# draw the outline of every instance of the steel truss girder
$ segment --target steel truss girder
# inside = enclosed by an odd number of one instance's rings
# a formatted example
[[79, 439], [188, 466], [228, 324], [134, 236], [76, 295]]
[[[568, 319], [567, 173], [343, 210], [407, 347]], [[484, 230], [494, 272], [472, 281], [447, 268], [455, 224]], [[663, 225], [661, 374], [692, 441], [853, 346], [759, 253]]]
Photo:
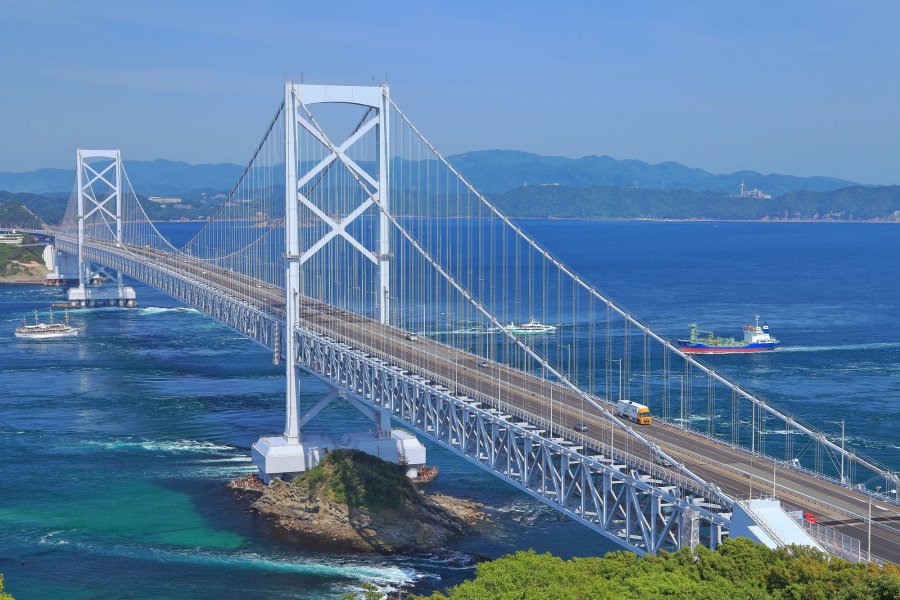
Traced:
[[[101, 247], [86, 244], [83, 248], [86, 259], [94, 263], [106, 266], [147, 284], [197, 309], [268, 348], [272, 348], [275, 337], [275, 327], [283, 328], [283, 319], [277, 318], [207, 285], [174, 273], [160, 265], [146, 261]], [[72, 254], [77, 254], [77, 241], [60, 237], [56, 237], [56, 250]]]
[[569, 447], [567, 442], [545, 438], [531, 424], [510, 422], [509, 417], [468, 398], [452, 394], [449, 389], [316, 332], [303, 329], [296, 332], [299, 365], [361, 401], [388, 413], [420, 435], [425, 436], [597, 532], [640, 554], [669, 551], [702, 543], [714, 548], [727, 530], [728, 516], [698, 505], [710, 501], [690, 490], [684, 490], [650, 477], [624, 465], [613, 465]]
[[[523, 421], [511, 421], [511, 417], [474, 399], [452, 393], [449, 388], [309, 329], [296, 330], [297, 365], [348, 395], [391, 416], [408, 427], [602, 535], [641, 555], [703, 544], [714, 548], [728, 531], [728, 507], [710, 510], [706, 505], [711, 501], [693, 490], [656, 479], [638, 469], [571, 447], [569, 441], [546, 438], [538, 427]], [[284, 328], [284, 315], [263, 312], [235, 297], [157, 263], [152, 263], [105, 246], [85, 245], [84, 250], [87, 259], [115, 269], [156, 288], [201, 311], [271, 349], [276, 338], [284, 349], [285, 340], [275, 332]], [[57, 250], [69, 253], [77, 253], [77, 241], [57, 236]]]

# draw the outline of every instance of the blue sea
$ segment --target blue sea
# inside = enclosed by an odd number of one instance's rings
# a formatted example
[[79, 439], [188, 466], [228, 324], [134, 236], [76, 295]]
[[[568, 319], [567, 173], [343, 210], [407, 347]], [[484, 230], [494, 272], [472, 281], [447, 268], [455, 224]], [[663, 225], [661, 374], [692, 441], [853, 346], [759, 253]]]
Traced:
[[[283, 379], [269, 352], [205, 316], [145, 286], [135, 284], [141, 309], [90, 309], [73, 315], [87, 330], [77, 339], [37, 342], [15, 341], [12, 331], [22, 315], [62, 299], [64, 290], [36, 286], [0, 285], [0, 555], [0, 571], [16, 600], [46, 599], [189, 598], [335, 598], [370, 581], [387, 588], [441, 589], [473, 574], [475, 561], [527, 548], [568, 556], [602, 554], [617, 547], [438, 447], [429, 446], [429, 462], [439, 465], [441, 475], [431, 488], [486, 503], [492, 520], [479, 531], [436, 553], [387, 557], [332, 553], [278, 531], [234, 499], [224, 485], [232, 477], [253, 471], [248, 446], [260, 436], [283, 428]], [[900, 283], [900, 225], [815, 223], [702, 223], [523, 221], [522, 226], [559, 257], [637, 316], [671, 337], [685, 335], [689, 322], [732, 336], [760, 313], [785, 346], [774, 353], [708, 358], [723, 372], [807, 422], [838, 436], [836, 421], [846, 417], [847, 442], [895, 469], [900, 469]], [[333, 431], [349, 423], [366, 428], [366, 419], [345, 406], [333, 405], [311, 422], [314, 429]], [[302, 384], [303, 401], [312, 406], [326, 390], [309, 376]], [[168, 225], [174, 237], [183, 236], [188, 225]]]

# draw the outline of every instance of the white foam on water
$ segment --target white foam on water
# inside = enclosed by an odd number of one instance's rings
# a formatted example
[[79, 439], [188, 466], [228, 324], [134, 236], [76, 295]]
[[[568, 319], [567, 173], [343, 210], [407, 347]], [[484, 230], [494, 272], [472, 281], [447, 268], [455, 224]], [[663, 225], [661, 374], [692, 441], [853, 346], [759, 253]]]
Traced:
[[177, 454], [184, 453], [217, 453], [235, 451], [233, 447], [208, 442], [192, 440], [112, 440], [110, 441], [85, 441], [84, 445], [95, 446], [110, 450], [142, 450]]
[[[207, 479], [228, 479], [258, 471], [257, 467], [253, 464], [246, 464], [215, 467], [203, 467], [190, 470], [186, 475]], [[182, 474], [175, 477], [182, 477], [186, 474]]]
[[862, 447], [868, 449], [880, 450], [889, 449], [900, 449], [900, 446], [877, 440], [874, 440], [860, 436], [847, 436], [845, 440], [847, 443], [858, 447]]
[[196, 308], [188, 307], [145, 307], [138, 309], [139, 314], [146, 315], [153, 315], [167, 313], [180, 313], [178, 312], [187, 313], [199, 313]]
[[881, 342], [877, 343], [851, 344], [844, 345], [822, 346], [795, 346], [781, 347], [775, 350], [777, 353], [792, 352], [817, 352], [840, 351], [865, 350], [870, 350], [891, 349], [900, 348], [900, 342]]
[[501, 332], [500, 328], [493, 327], [488, 328], [480, 327], [473, 327], [471, 328], [459, 328], [451, 330], [429, 331], [424, 335], [433, 336], [442, 336], [455, 334], [470, 335], [493, 335]]
[[354, 563], [351, 559], [337, 559], [332, 562], [312, 561], [296, 561], [292, 557], [279, 555], [267, 556], [255, 552], [245, 551], [226, 552], [222, 551], [206, 551], [194, 548], [184, 550], [116, 544], [111, 545], [89, 544], [61, 538], [58, 532], [51, 532], [37, 540], [40, 545], [68, 546], [79, 551], [102, 555], [158, 561], [162, 563], [174, 563], [221, 567], [240, 570], [285, 573], [332, 578], [338, 577], [382, 584], [402, 584], [410, 582], [417, 578], [416, 573], [398, 567], [370, 565]]
[[514, 522], [520, 525], [527, 526], [532, 526], [538, 522], [541, 518], [551, 519], [558, 514], [555, 510], [542, 503], [527, 501], [517, 501], [509, 504], [496, 507], [486, 507], [487, 511], [507, 516]]
[[[475, 568], [477, 564], [477, 559], [473, 556], [460, 551], [442, 549], [437, 552], [414, 557], [414, 562], [423, 564], [432, 568], [436, 567], [449, 570], [470, 570]], [[424, 573], [420, 577], [431, 577], [440, 579], [440, 576], [429, 573]]]
[[57, 531], [50, 531], [39, 538], [38, 543], [42, 545], [65, 546], [70, 544], [70, 541], [59, 537], [57, 537], [66, 532], [59, 530]]

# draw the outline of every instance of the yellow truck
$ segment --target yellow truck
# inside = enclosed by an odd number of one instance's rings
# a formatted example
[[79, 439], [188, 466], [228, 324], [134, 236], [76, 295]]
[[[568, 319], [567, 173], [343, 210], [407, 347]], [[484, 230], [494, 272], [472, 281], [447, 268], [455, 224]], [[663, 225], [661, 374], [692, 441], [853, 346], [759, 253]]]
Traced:
[[632, 421], [641, 425], [648, 425], [652, 423], [652, 416], [648, 407], [638, 403], [627, 400], [620, 400], [617, 404], [617, 411], [619, 416], [624, 417]]

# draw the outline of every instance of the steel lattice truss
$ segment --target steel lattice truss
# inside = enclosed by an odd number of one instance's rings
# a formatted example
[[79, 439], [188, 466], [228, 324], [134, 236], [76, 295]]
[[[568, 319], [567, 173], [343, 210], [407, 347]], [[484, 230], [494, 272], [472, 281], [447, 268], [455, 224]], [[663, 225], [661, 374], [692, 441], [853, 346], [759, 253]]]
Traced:
[[[675, 484], [660, 478], [651, 465], [632, 466], [641, 460], [623, 455], [610, 458], [562, 438], [551, 437], [539, 426], [495, 409], [488, 398], [472, 398], [453, 391], [425, 373], [415, 373], [308, 327], [296, 331], [297, 365], [345, 394], [385, 412], [414, 430], [550, 506], [629, 549], [642, 554], [701, 544], [714, 548], [726, 533], [730, 508], [702, 495], [703, 488], [686, 478]], [[267, 347], [284, 346], [279, 337], [285, 322], [213, 287], [201, 284], [177, 270], [131, 255], [128, 251], [110, 246], [90, 243], [83, 248], [87, 259], [108, 266], [156, 288], [192, 306]], [[65, 252], [77, 251], [76, 239], [57, 237], [57, 248]]]
[[298, 331], [299, 364], [338, 388], [341, 394], [350, 395], [388, 413], [414, 430], [590, 528], [640, 554], [696, 546], [700, 542], [714, 549], [726, 531], [728, 513], [723, 514], [709, 509], [709, 500], [688, 489], [684, 489], [601, 455], [586, 454], [583, 447], [561, 438], [549, 438], [544, 431], [469, 397], [460, 395], [424, 376], [410, 372], [332, 338], [309, 330]]

